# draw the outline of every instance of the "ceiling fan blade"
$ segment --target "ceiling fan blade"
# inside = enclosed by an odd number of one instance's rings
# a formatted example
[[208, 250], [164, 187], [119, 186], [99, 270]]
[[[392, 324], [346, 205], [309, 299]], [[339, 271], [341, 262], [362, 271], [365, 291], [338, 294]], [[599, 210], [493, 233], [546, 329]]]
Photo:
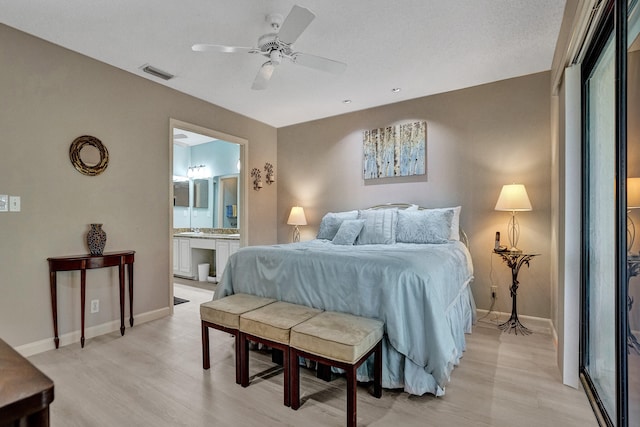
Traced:
[[291, 58], [293, 63], [335, 74], [339, 74], [345, 71], [347, 67], [345, 63], [314, 55], [299, 53], [294, 53]]
[[251, 52], [255, 48], [247, 47], [241, 47], [229, 46], [210, 44], [194, 44], [191, 49], [196, 52], [207, 52], [209, 51], [223, 53]]
[[269, 61], [264, 63], [258, 72], [252, 86], [252, 89], [257, 90], [262, 90], [266, 89], [266, 88], [275, 68], [275, 66]]
[[288, 16], [287, 16], [282, 24], [278, 33], [278, 38], [283, 42], [287, 44], [293, 44], [313, 20], [316, 16], [310, 10], [300, 6], [294, 5]]

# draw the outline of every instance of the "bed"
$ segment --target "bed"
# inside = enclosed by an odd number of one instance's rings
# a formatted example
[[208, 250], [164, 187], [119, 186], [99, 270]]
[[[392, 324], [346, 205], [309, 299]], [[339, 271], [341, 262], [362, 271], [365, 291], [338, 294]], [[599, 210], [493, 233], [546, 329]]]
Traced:
[[[316, 240], [289, 244], [244, 247], [231, 256], [213, 299], [236, 293], [247, 293], [328, 310], [344, 312], [382, 320], [385, 324], [385, 337], [383, 341], [383, 388], [403, 388], [408, 393], [419, 395], [429, 393], [439, 396], [443, 395], [453, 367], [458, 364], [465, 347], [465, 333], [470, 333], [475, 317], [475, 306], [470, 287], [473, 277], [473, 267], [464, 234], [459, 235], [458, 226], [460, 208], [428, 209], [403, 209], [405, 205], [386, 205], [373, 209], [328, 214], [324, 217]], [[372, 367], [365, 362], [358, 371], [358, 381], [371, 381]], [[353, 228], [347, 235], [346, 242], [338, 244], [342, 228]]]

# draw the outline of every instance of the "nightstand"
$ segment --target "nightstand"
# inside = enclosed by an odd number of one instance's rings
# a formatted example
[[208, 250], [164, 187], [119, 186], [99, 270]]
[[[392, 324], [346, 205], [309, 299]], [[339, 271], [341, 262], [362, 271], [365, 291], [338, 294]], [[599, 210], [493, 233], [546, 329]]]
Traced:
[[494, 254], [499, 255], [511, 270], [512, 276], [512, 283], [509, 289], [512, 299], [512, 310], [510, 318], [505, 322], [497, 326], [503, 331], [506, 331], [510, 333], [512, 329], [517, 336], [519, 332], [524, 335], [532, 334], [531, 330], [527, 328], [519, 321], [517, 313], [517, 291], [519, 286], [518, 275], [520, 268], [525, 264], [529, 267], [530, 259], [541, 254], [538, 254], [522, 252], [500, 251], [494, 251]]
[[640, 354], [640, 344], [634, 334], [632, 333], [629, 320], [634, 301], [633, 299], [629, 294], [630, 278], [637, 276], [640, 272], [640, 255], [628, 255], [627, 260], [627, 326], [627, 351], [629, 354], [632, 349], [635, 354]]

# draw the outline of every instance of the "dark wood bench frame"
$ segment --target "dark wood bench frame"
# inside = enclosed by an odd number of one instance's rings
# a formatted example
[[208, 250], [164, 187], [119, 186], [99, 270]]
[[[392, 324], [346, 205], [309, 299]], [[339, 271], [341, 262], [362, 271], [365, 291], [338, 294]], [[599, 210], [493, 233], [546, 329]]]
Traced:
[[284, 386], [284, 396], [283, 401], [285, 406], [290, 407], [290, 380], [289, 345], [280, 343], [244, 332], [240, 330], [239, 333], [239, 342], [240, 344], [235, 347], [239, 349], [240, 369], [240, 383], [243, 387], [247, 387], [249, 384], [249, 341], [252, 341], [266, 345], [274, 349], [281, 351], [283, 356]]
[[374, 353], [374, 389], [373, 396], [377, 398], [381, 398], [382, 392], [381, 380], [382, 374], [382, 338], [377, 344], [357, 361], [353, 364], [342, 362], [313, 354], [297, 349], [293, 347], [289, 347], [290, 379], [290, 401], [292, 409], [297, 410], [300, 406], [300, 381], [298, 356], [310, 359], [328, 366], [332, 366], [343, 369], [345, 372], [347, 383], [347, 427], [355, 427], [357, 424], [357, 411], [356, 407], [357, 397], [357, 383], [356, 374], [357, 368], [361, 365]]
[[235, 352], [234, 350], [236, 377], [236, 384], [241, 384], [241, 365], [240, 356], [238, 350], [240, 346], [239, 330], [201, 320], [202, 338], [202, 346], [203, 368], [204, 370], [210, 369], [210, 359], [209, 336], [209, 332], [208, 328], [212, 328], [226, 332], [234, 336], [235, 338]]

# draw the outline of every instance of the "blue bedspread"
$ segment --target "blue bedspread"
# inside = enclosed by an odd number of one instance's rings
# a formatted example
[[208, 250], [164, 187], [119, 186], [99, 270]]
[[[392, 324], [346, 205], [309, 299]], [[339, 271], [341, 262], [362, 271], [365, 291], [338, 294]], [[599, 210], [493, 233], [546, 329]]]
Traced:
[[[306, 242], [269, 246], [252, 246], [243, 248], [231, 256], [215, 294], [215, 299], [236, 293], [247, 293], [328, 310], [351, 313], [384, 321], [386, 336], [383, 342], [383, 388], [402, 388], [409, 393], [420, 395], [427, 393], [442, 395], [453, 367], [458, 364], [465, 347], [464, 332], [470, 332], [475, 316], [475, 306], [469, 285], [473, 277], [473, 269], [469, 252], [463, 244], [457, 241], [444, 244], [408, 244], [339, 246], [325, 240], [315, 240]], [[358, 371], [358, 381], [370, 380], [371, 366], [364, 364]]]

